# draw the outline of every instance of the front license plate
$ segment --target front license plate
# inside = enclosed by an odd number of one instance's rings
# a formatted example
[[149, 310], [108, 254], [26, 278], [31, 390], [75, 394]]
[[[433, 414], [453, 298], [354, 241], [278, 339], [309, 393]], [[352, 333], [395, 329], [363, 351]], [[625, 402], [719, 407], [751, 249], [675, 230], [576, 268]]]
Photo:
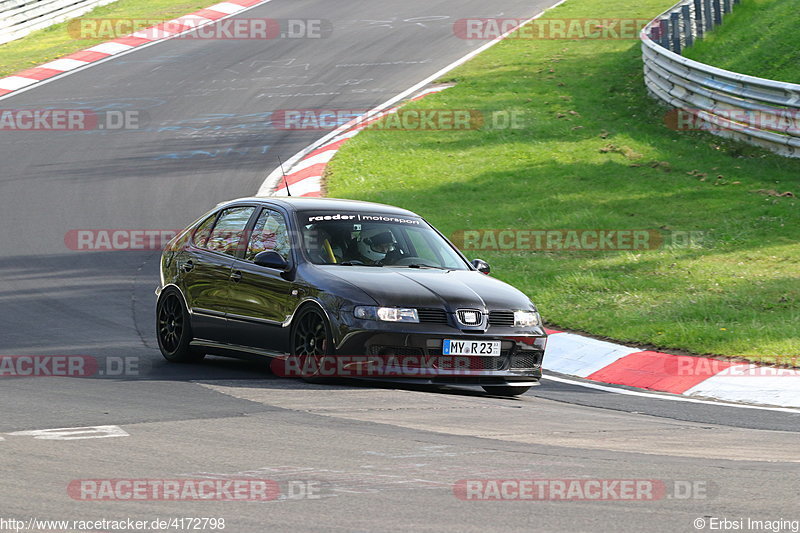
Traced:
[[500, 356], [501, 352], [501, 341], [489, 341], [455, 340], [445, 339], [443, 345], [443, 355], [461, 355], [484, 356]]

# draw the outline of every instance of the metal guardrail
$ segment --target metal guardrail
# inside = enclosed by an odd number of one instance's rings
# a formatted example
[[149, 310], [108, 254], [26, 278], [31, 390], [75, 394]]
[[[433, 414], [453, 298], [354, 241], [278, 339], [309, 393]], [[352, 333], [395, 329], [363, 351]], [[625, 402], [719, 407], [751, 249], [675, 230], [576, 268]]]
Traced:
[[81, 15], [97, 7], [111, 3], [117, 0], [0, 0], [0, 44], [20, 38], [30, 33]]
[[742, 140], [788, 157], [800, 157], [800, 84], [782, 82], [736, 73], [701, 63], [681, 56], [681, 51], [692, 44], [715, 26], [721, 24], [724, 17], [739, 0], [683, 0], [645, 26], [641, 34], [645, 81], [648, 91], [655, 97], [678, 110], [677, 129], [702, 129], [719, 136]]

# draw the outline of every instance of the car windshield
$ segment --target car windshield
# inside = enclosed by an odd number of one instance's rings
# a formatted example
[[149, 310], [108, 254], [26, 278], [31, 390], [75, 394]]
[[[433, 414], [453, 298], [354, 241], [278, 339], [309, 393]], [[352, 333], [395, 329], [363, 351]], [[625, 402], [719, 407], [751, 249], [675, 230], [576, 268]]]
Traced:
[[350, 212], [298, 212], [303, 244], [307, 256], [314, 264], [336, 264], [344, 266], [362, 265], [415, 268], [434, 268], [452, 270], [469, 270], [467, 264], [449, 244], [421, 218], [378, 213]]

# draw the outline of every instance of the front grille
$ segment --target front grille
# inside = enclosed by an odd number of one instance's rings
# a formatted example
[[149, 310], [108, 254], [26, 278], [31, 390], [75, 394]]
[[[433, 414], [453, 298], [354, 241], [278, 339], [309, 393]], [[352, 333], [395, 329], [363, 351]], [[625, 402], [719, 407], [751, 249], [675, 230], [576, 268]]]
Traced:
[[535, 369], [541, 367], [542, 356], [542, 352], [523, 351], [511, 356], [511, 360], [510, 369]]
[[420, 323], [430, 323], [447, 324], [448, 320], [446, 311], [439, 309], [417, 309], [418, 316]]
[[457, 309], [457, 316], [460, 323], [464, 326], [478, 328], [482, 325], [483, 320], [483, 316], [480, 310], [476, 309]]
[[440, 355], [431, 355], [429, 360], [433, 363], [434, 367], [443, 370], [471, 370], [475, 371], [486, 370], [502, 370], [506, 368], [507, 363], [507, 359], [504, 355], [500, 357], [451, 356], [444, 356]]
[[513, 327], [515, 322], [514, 311], [490, 311], [489, 316], [489, 323], [491, 326], [506, 327]]
[[502, 370], [506, 365], [506, 357], [480, 357], [480, 365], [481, 365], [479, 369], [488, 370]]
[[420, 356], [424, 355], [424, 350], [421, 348], [402, 346], [389, 346], [373, 345], [370, 350], [372, 355], [391, 356], [391, 355], [398, 356]]

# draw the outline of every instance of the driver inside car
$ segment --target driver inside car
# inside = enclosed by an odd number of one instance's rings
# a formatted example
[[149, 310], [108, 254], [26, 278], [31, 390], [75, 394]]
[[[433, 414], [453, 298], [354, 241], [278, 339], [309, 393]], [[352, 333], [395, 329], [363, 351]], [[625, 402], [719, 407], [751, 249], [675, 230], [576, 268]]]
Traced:
[[354, 259], [367, 264], [390, 264], [402, 253], [397, 246], [397, 241], [393, 233], [383, 225], [375, 227], [362, 229], [358, 237], [357, 248], [359, 257]]

